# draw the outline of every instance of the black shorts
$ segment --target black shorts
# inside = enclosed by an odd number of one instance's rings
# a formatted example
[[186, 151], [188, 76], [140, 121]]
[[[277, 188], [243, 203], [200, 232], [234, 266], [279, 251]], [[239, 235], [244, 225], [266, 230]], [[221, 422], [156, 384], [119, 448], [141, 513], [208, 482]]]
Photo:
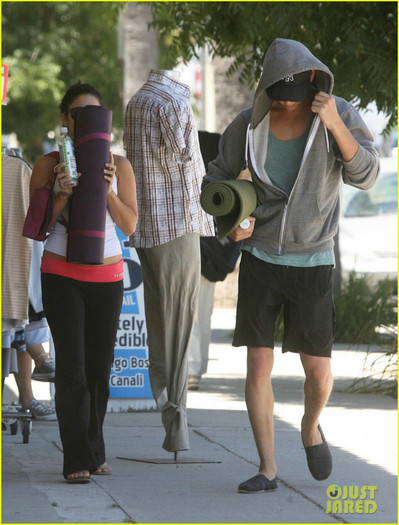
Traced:
[[241, 346], [274, 348], [275, 327], [281, 308], [283, 308], [284, 322], [283, 352], [302, 352], [308, 355], [330, 357], [335, 327], [335, 312], [333, 299], [332, 266], [300, 267], [292, 267], [268, 263], [243, 250], [240, 267], [236, 327], [232, 346]]

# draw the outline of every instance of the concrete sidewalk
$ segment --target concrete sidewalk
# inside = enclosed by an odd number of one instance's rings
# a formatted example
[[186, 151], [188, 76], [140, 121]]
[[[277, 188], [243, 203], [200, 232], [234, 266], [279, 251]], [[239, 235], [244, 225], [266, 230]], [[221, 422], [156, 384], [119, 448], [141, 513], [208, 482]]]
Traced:
[[[397, 412], [395, 399], [373, 394], [348, 394], [343, 391], [362, 371], [366, 353], [364, 348], [353, 349], [337, 346], [333, 356], [335, 384], [328, 406], [322, 414], [321, 424], [331, 447], [334, 463], [333, 473], [327, 481], [317, 482], [309, 474], [299, 432], [302, 410], [302, 369], [297, 356], [289, 354], [283, 356], [277, 347], [274, 373], [276, 450], [280, 481], [277, 491], [255, 495], [237, 494], [237, 485], [257, 472], [257, 456], [243, 398], [246, 364], [246, 349], [230, 347], [234, 313], [225, 310], [215, 312], [212, 319], [213, 333], [208, 374], [203, 378], [200, 391], [188, 393], [190, 450], [179, 454], [178, 460], [208, 462], [157, 464], [141, 460], [174, 459], [161, 448], [164, 435], [160, 412], [109, 413], [106, 418], [105, 429], [108, 462], [113, 466], [113, 476], [95, 476], [89, 485], [66, 485], [61, 475], [62, 453], [56, 422], [34, 422], [29, 444], [22, 444], [21, 432], [15, 436], [2, 432], [3, 473], [2, 523], [337, 523], [397, 523]], [[358, 487], [378, 487], [363, 489], [363, 500], [357, 493]], [[328, 498], [327, 489], [331, 484], [335, 492]], [[372, 354], [370, 361], [379, 354]]]

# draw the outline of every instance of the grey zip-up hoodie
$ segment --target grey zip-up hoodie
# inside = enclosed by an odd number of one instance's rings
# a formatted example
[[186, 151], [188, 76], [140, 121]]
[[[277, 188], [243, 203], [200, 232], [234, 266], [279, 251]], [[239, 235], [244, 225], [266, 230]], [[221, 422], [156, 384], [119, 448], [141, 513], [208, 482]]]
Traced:
[[354, 158], [347, 163], [343, 160], [333, 136], [322, 123], [319, 116], [315, 115], [308, 137], [302, 161], [294, 187], [289, 195], [272, 183], [264, 168], [266, 158], [269, 128], [269, 113], [272, 102], [265, 89], [284, 77], [308, 70], [316, 70], [313, 83], [317, 90], [332, 94], [334, 80], [331, 71], [302, 44], [294, 40], [276, 39], [266, 53], [262, 75], [255, 94], [253, 106], [241, 112], [226, 129], [220, 140], [218, 157], [210, 163], [204, 182], [236, 179], [245, 165], [249, 167], [258, 198], [258, 205], [252, 216], [256, 218], [255, 228], [251, 237], [243, 243], [274, 254], [310, 254], [331, 250], [334, 244], [333, 238], [337, 232], [339, 215], [339, 190], [341, 178], [346, 183], [365, 190], [373, 186], [379, 173], [379, 157], [373, 145], [373, 138], [363, 120], [351, 104], [339, 97], [334, 97], [339, 115], [359, 144], [359, 148]]

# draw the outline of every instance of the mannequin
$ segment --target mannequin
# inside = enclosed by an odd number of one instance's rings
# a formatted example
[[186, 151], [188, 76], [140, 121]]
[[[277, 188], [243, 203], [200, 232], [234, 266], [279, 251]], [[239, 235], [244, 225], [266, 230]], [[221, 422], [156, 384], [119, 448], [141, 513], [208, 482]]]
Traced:
[[182, 74], [178, 71], [153, 69], [141, 89], [133, 95], [126, 108], [124, 134], [125, 147], [136, 176], [139, 219], [135, 234], [131, 238], [131, 246], [135, 247], [140, 260], [143, 278], [146, 320], [148, 332], [149, 373], [153, 397], [162, 413], [162, 419], [166, 433], [163, 449], [175, 453], [189, 448], [186, 406], [188, 349], [197, 308], [200, 277], [200, 236], [214, 236], [213, 219], [203, 212], [199, 200], [201, 185], [205, 170], [200, 151], [196, 122], [190, 104], [190, 91], [187, 85], [178, 80]]

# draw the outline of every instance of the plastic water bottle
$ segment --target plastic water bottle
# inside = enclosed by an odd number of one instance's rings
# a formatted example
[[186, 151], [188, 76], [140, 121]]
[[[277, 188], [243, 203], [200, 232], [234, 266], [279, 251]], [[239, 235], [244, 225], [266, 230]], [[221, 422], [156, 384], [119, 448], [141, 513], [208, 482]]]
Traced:
[[61, 127], [61, 137], [59, 143], [60, 162], [65, 164], [65, 171], [69, 172], [72, 180], [66, 184], [78, 183], [78, 175], [75, 156], [74, 153], [74, 149], [72, 140], [68, 134], [68, 127]]

